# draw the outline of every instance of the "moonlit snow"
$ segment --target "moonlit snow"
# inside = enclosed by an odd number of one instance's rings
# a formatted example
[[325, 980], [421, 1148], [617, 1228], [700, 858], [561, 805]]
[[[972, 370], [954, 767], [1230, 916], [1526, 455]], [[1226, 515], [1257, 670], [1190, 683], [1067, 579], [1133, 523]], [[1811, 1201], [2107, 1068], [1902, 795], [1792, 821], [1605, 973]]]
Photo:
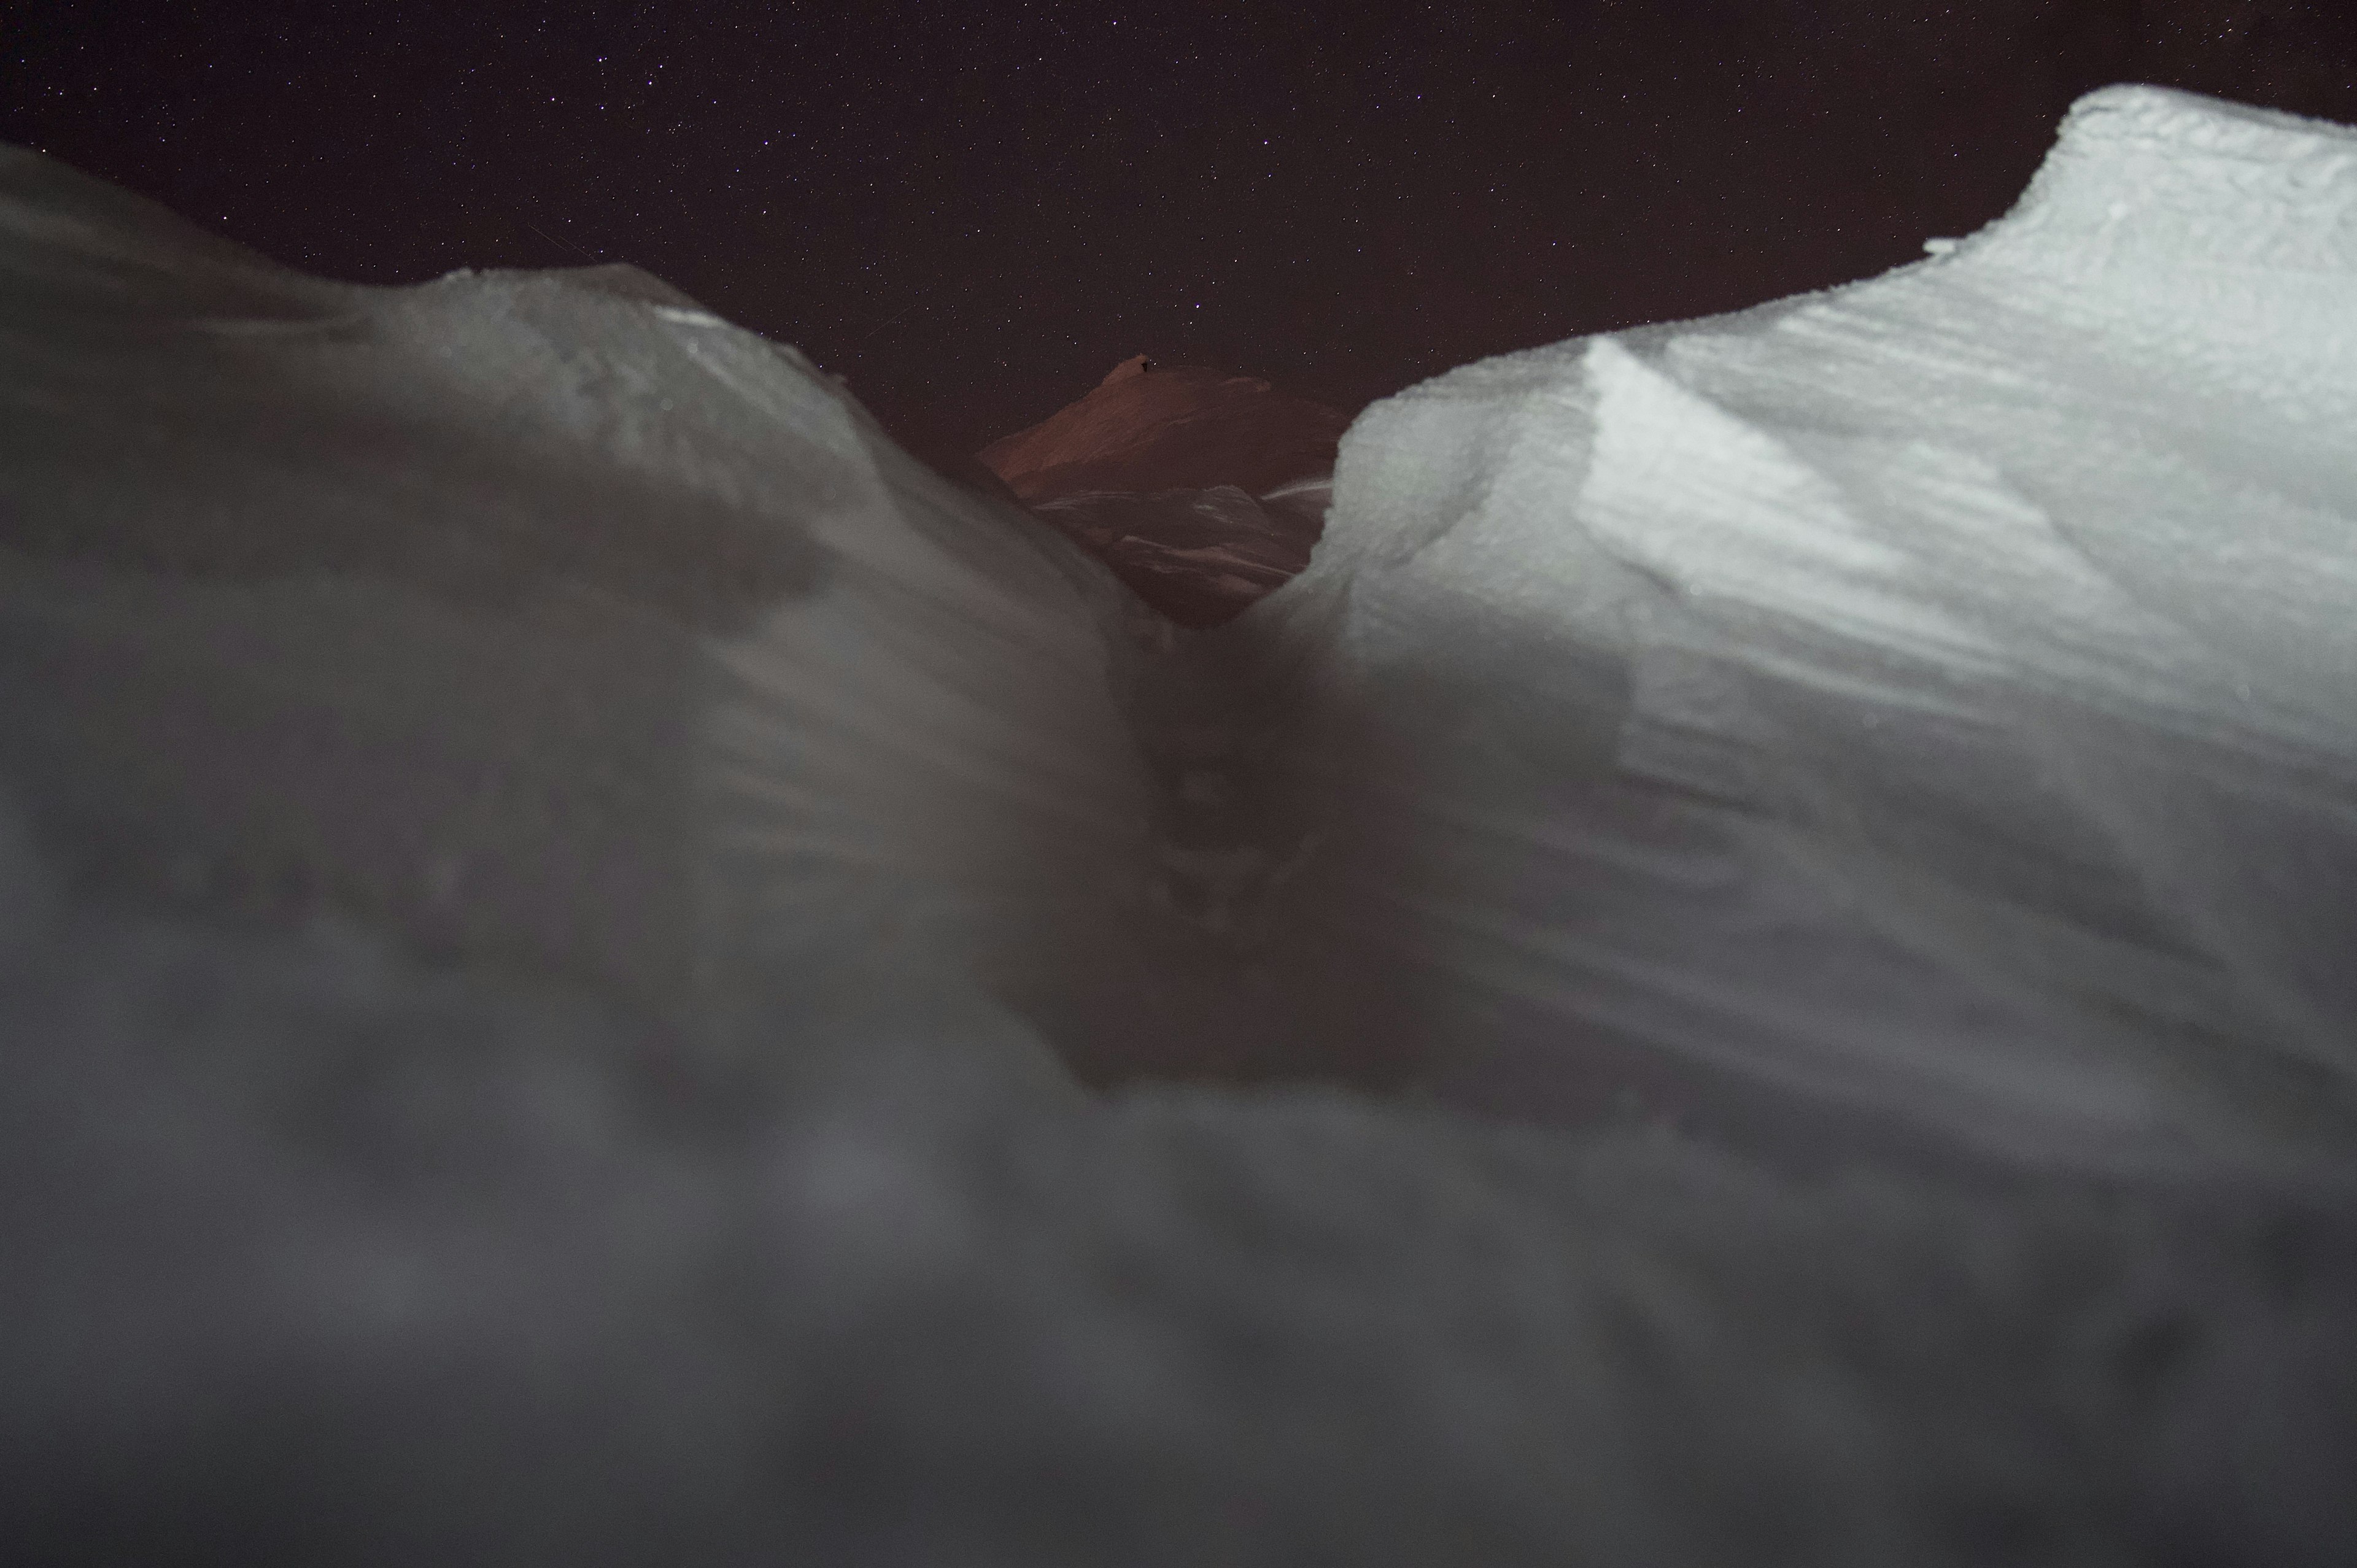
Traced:
[[[2014, 214], [1887, 277], [1727, 317], [1573, 341], [1466, 367], [1368, 409], [1344, 436], [1316, 559], [1225, 627], [1187, 632], [1146, 609], [1059, 522], [916, 464], [823, 371], [626, 268], [361, 289], [296, 276], [27, 151], [0, 163], [0, 1532], [9, 1561], [987, 1563], [2341, 1563], [2357, 1540], [2357, 134], [2152, 89], [2087, 98]], [[1252, 475], [1237, 500], [1300, 510], [1325, 492]], [[1083, 486], [1100, 512], [1174, 503]]]
[[[1576, 1059], [1604, 1044], [1676, 1069], [1680, 1092], [1750, 1094], [1755, 1082], [1940, 1125], [1953, 1137], [2049, 1159], [2244, 1161], [2350, 1150], [2357, 1037], [2357, 153], [2344, 132], [2148, 91], [2087, 100], [2017, 213], [1940, 258], [1863, 285], [1717, 320], [1575, 341], [1468, 367], [1370, 409], [1347, 437], [1329, 538], [1312, 575], [1268, 607], [1273, 639], [1311, 642], [1317, 713], [1394, 759], [1380, 778], [1316, 780], [1381, 846], [1326, 906], [1375, 950], [1431, 970], [1451, 1081], [1526, 1108], [1583, 1079]], [[1318, 774], [1334, 744], [1295, 720], [1280, 747], [1295, 771]]]

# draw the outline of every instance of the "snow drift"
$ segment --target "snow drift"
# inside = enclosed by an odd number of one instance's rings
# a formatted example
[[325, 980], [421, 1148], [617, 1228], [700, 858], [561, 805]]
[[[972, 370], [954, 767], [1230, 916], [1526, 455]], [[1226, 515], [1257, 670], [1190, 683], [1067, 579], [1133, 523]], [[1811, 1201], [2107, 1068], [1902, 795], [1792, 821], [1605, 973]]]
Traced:
[[1031, 993], [1035, 959], [1076, 976], [1104, 959], [1098, 898], [1132, 902], [1148, 798], [1110, 689], [1103, 618], [1124, 613], [1103, 576], [1012, 506], [992, 507], [901, 456], [851, 399], [792, 352], [727, 326], [653, 280], [619, 267], [565, 275], [456, 276], [414, 289], [347, 288], [290, 274], [20, 152], [8, 166], [6, 285], [9, 664], [0, 762], [37, 822], [80, 872], [166, 906], [286, 918], [326, 908], [365, 920], [416, 947], [590, 985], [668, 1019], [694, 1016], [741, 951], [825, 968], [874, 961], [905, 976], [934, 963]]
[[2349, 1149], [2357, 1033], [2357, 468], [2341, 435], [2357, 422], [2357, 156], [2345, 132], [2152, 91], [2114, 91], [2083, 102], [2019, 209], [1982, 235], [1887, 278], [1717, 320], [1581, 340], [1467, 367], [1370, 410], [1348, 436], [1328, 539], [1312, 575], [1266, 607], [1318, 693], [1284, 721], [1273, 761], [1313, 803], [1338, 885], [1302, 893], [1301, 920], [1342, 919], [1370, 949], [1424, 967], [1452, 1082], [1529, 1112], [1583, 1084], [1588, 1051], [1692, 1101], [1771, 1084], [1944, 1125], [1961, 1138], [2067, 1158]]
[[[2357, 1536], [2351, 1122], [2352, 658], [2357, 137], [2144, 89], [2089, 98], [2016, 214], [1925, 264], [1824, 296], [1477, 364], [1368, 411], [1344, 441], [1327, 539], [1309, 572], [1216, 632], [1176, 631], [1039, 520], [926, 472], [810, 364], [623, 268], [361, 290], [296, 277], [26, 152], [0, 158], [0, 1525], [16, 1560], [1641, 1563], [2336, 1562]], [[1405, 1094], [1135, 1086], [1208, 1071], [1386, 1085]]]

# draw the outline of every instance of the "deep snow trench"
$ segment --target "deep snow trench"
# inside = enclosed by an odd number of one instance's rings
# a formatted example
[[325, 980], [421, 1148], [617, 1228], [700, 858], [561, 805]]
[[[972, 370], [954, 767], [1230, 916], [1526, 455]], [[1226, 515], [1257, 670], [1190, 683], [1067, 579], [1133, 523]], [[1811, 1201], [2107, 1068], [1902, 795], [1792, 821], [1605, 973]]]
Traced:
[[1694, 1117], [1820, 1151], [1859, 1138], [2103, 1165], [2300, 1162], [2349, 1146], [2357, 1018], [2357, 729], [2352, 553], [2347, 134], [2152, 90], [2091, 97], [2013, 215], [1914, 268], [1727, 318], [1581, 339], [1469, 366], [1371, 408], [1347, 434], [1318, 559], [1228, 627], [1177, 633], [1035, 519], [908, 459], [830, 378], [626, 268], [358, 289], [293, 275], [25, 152], [10, 164], [9, 677], [0, 759], [43, 839], [83, 877], [175, 908], [358, 918], [415, 950], [584, 986], [693, 1037], [726, 997], [854, 975], [1009, 1010], [1091, 1081], [1304, 1079], [1384, 1089], [1545, 1125]]

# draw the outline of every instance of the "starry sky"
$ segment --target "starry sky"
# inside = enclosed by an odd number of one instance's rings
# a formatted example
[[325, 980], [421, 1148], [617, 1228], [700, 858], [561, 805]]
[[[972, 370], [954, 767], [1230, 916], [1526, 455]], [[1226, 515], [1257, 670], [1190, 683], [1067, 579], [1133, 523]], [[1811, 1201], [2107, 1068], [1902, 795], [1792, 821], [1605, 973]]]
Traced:
[[924, 3], [415, 4], [51, 4], [0, 18], [0, 137], [44, 150], [301, 269], [356, 282], [419, 282], [452, 269], [633, 262], [747, 327], [801, 346], [920, 452], [967, 451], [1052, 413], [1131, 353], [1247, 371], [1349, 410], [1458, 362], [1587, 331], [1725, 310], [1876, 273], [2000, 215], [2034, 167], [2071, 98], [2102, 82], [2142, 79], [2357, 122], [2357, 5], [2331, 0], [1991, 0], [1958, 7], [1839, 0], [1464, 0], [1437, 5]]

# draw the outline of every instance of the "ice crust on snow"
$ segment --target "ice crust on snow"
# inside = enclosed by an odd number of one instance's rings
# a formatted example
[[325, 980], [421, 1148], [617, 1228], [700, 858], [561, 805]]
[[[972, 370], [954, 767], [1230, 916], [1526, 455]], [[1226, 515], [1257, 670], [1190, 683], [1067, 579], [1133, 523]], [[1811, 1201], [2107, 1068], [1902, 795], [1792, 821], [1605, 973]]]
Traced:
[[[976, 1563], [2335, 1563], [2357, 1535], [2351, 1118], [2352, 600], [2357, 137], [2142, 88], [2086, 99], [2018, 210], [1942, 257], [1830, 295], [1470, 365], [1369, 410], [1344, 440], [1326, 539], [1308, 573], [1217, 632], [1177, 632], [1045, 524], [907, 459], [823, 373], [628, 268], [358, 289], [294, 276], [27, 152], [0, 154], [0, 1530], [17, 1558]], [[1386, 1079], [1414, 1098], [1159, 1087], [1084, 1097], [1056, 1059], [1101, 1082], [1147, 1067]]]

